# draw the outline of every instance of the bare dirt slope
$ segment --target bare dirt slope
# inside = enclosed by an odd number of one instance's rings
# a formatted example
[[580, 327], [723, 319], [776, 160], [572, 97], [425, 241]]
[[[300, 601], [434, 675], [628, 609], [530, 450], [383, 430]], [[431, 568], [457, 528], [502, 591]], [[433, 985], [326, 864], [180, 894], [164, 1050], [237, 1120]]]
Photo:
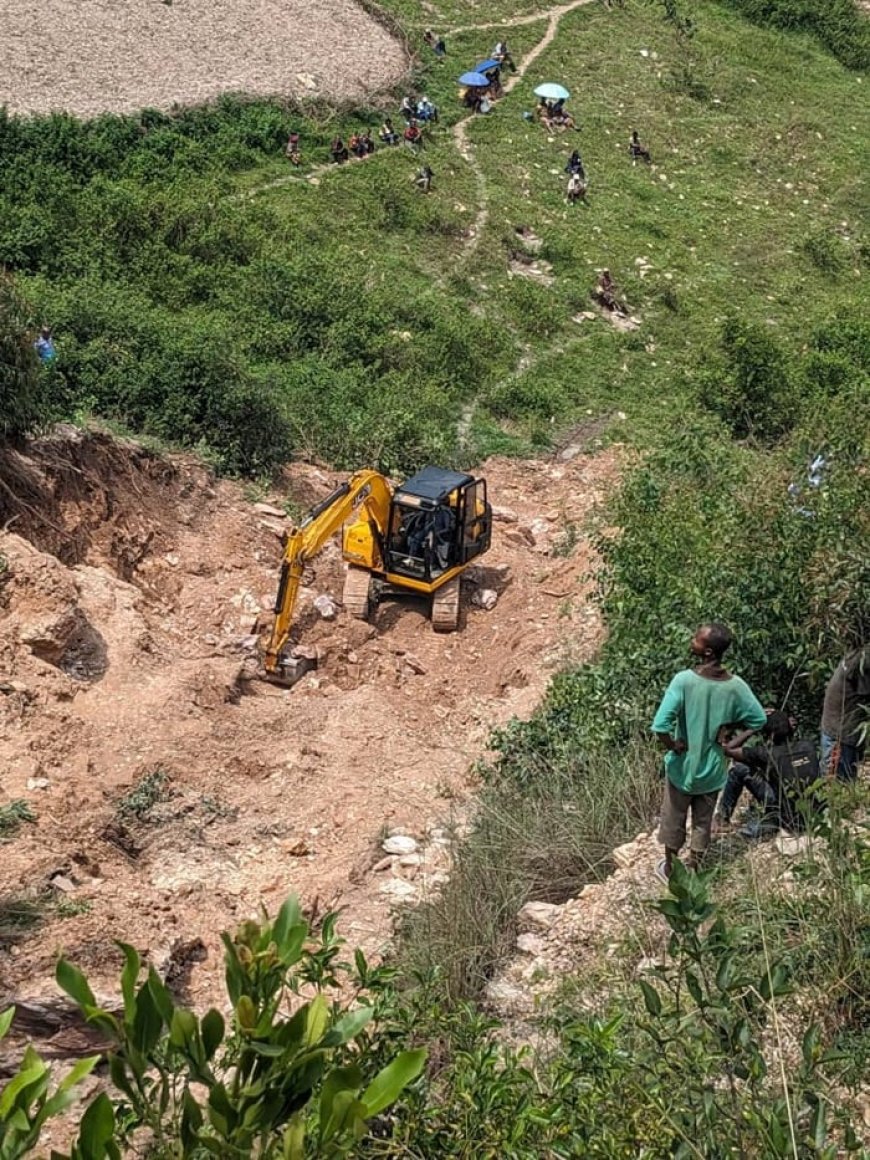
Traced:
[[[385, 828], [422, 836], [470, 792], [469, 764], [483, 752], [492, 726], [533, 709], [557, 663], [592, 652], [599, 627], [586, 596], [591, 555], [581, 531], [584, 519], [617, 474], [617, 454], [531, 464], [494, 460], [482, 466], [500, 514], [491, 551], [463, 589], [462, 632], [437, 637], [418, 606], [383, 603], [368, 625], [346, 617], [321, 621], [311, 604], [320, 592], [340, 598], [344, 571], [337, 544], [323, 551], [303, 593], [298, 624], [302, 641], [319, 649], [320, 665], [291, 691], [240, 679], [254, 621], [274, 600], [282, 521], [259, 511], [235, 484], [215, 481], [195, 462], [161, 459], [103, 436], [66, 431], [0, 463], [0, 552], [7, 562], [0, 583], [0, 801], [26, 799], [39, 816], [0, 848], [0, 904], [22, 897], [61, 898], [46, 908], [44, 922], [0, 952], [0, 998], [52, 995], [53, 960], [60, 947], [93, 974], [96, 990], [112, 993], [119, 959], [112, 940], [123, 936], [159, 964], [183, 941], [202, 938], [206, 958], [195, 967], [188, 997], [197, 1004], [220, 997], [219, 930], [297, 890], [309, 907], [344, 906], [343, 934], [372, 951], [388, 938], [396, 883], [422, 874], [417, 866], [378, 865]], [[287, 492], [304, 507], [328, 494], [336, 477], [299, 464], [288, 471]], [[482, 586], [500, 592], [491, 612], [473, 605]]]
[[228, 91], [257, 96], [321, 97], [340, 102], [389, 86], [405, 73], [408, 61], [400, 44], [353, 0], [221, 0], [43, 0], [4, 0], [0, 22], [0, 102], [12, 113], [41, 113], [64, 110], [84, 117], [207, 102]]

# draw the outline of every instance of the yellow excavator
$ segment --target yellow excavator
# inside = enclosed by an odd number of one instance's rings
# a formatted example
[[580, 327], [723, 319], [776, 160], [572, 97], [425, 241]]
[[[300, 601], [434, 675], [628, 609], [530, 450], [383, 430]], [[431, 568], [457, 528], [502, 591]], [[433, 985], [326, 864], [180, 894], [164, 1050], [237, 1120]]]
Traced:
[[492, 514], [484, 478], [429, 465], [394, 489], [385, 476], [373, 470], [360, 470], [314, 508], [286, 538], [275, 609], [275, 621], [263, 661], [267, 678], [292, 685], [312, 665], [304, 658], [291, 656], [290, 633], [304, 568], [343, 524], [343, 554], [347, 567], [342, 604], [354, 618], [366, 620], [372, 603], [391, 596], [414, 595], [430, 599], [433, 630], [452, 633], [458, 625], [461, 572], [491, 546]]

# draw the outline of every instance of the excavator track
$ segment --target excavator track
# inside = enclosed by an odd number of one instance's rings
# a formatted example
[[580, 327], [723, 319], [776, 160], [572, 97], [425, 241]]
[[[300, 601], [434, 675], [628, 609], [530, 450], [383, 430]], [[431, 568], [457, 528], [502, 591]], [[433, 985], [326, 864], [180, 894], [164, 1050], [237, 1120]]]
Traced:
[[431, 618], [433, 630], [439, 633], [450, 633], [457, 630], [459, 618], [460, 592], [461, 584], [459, 577], [455, 577], [437, 590], [432, 597], [432, 609]]
[[364, 620], [368, 618], [370, 606], [370, 589], [371, 577], [369, 572], [363, 569], [348, 567], [343, 590], [343, 605], [350, 615], [356, 619]]

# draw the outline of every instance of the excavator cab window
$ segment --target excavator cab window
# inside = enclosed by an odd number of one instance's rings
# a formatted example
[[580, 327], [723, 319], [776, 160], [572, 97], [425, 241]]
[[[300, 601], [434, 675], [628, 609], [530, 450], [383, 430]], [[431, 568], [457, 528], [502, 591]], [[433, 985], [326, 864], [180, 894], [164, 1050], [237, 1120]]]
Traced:
[[386, 548], [388, 571], [427, 583], [434, 582], [447, 571], [463, 565], [489, 548], [491, 529], [491, 509], [487, 502], [485, 481], [464, 473], [431, 466], [424, 468], [394, 491]]
[[457, 562], [456, 540], [459, 523], [457, 507], [445, 502], [433, 506], [419, 507], [398, 503], [393, 506], [388, 553], [390, 570], [425, 581], [434, 579]]
[[491, 541], [491, 509], [487, 501], [485, 480], [479, 479], [463, 488], [461, 495], [460, 515], [462, 532], [460, 548], [461, 555], [459, 562], [466, 563], [488, 549]]

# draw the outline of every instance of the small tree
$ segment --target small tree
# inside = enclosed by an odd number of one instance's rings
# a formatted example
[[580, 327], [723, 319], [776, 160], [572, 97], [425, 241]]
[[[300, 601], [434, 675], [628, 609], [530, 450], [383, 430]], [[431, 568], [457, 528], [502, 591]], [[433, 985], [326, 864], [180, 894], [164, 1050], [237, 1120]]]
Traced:
[[[324, 989], [337, 981], [335, 958], [341, 944], [334, 934], [334, 915], [324, 920], [319, 943], [312, 943], [297, 900], [291, 897], [275, 917], [246, 922], [233, 936], [224, 933], [227, 994], [233, 1008], [229, 1026], [218, 1009], [209, 1010], [200, 1018], [177, 1003], [152, 967], [144, 974], [138, 953], [129, 944], [119, 944], [126, 959], [120, 979], [124, 1013], [117, 1015], [99, 1006], [83, 973], [62, 957], [57, 966], [57, 982], [75, 1001], [89, 1023], [110, 1038], [109, 1075], [121, 1098], [97, 1097], [83, 1117], [79, 1140], [68, 1156], [53, 1153], [53, 1160], [115, 1160], [134, 1134], [147, 1136], [153, 1160], [178, 1160], [216, 1155], [226, 1160], [301, 1160], [305, 1157], [335, 1158], [346, 1155], [366, 1132], [367, 1120], [385, 1110], [423, 1069], [425, 1050], [402, 1051], [372, 1076], [366, 1074], [372, 1039], [360, 1036], [374, 1014], [371, 1008], [328, 1001]], [[313, 989], [314, 998], [300, 1003], [300, 990]]]
[[27, 432], [41, 417], [42, 410], [39, 399], [39, 364], [26, 326], [26, 307], [11, 277], [0, 274], [0, 437], [14, 438]]

